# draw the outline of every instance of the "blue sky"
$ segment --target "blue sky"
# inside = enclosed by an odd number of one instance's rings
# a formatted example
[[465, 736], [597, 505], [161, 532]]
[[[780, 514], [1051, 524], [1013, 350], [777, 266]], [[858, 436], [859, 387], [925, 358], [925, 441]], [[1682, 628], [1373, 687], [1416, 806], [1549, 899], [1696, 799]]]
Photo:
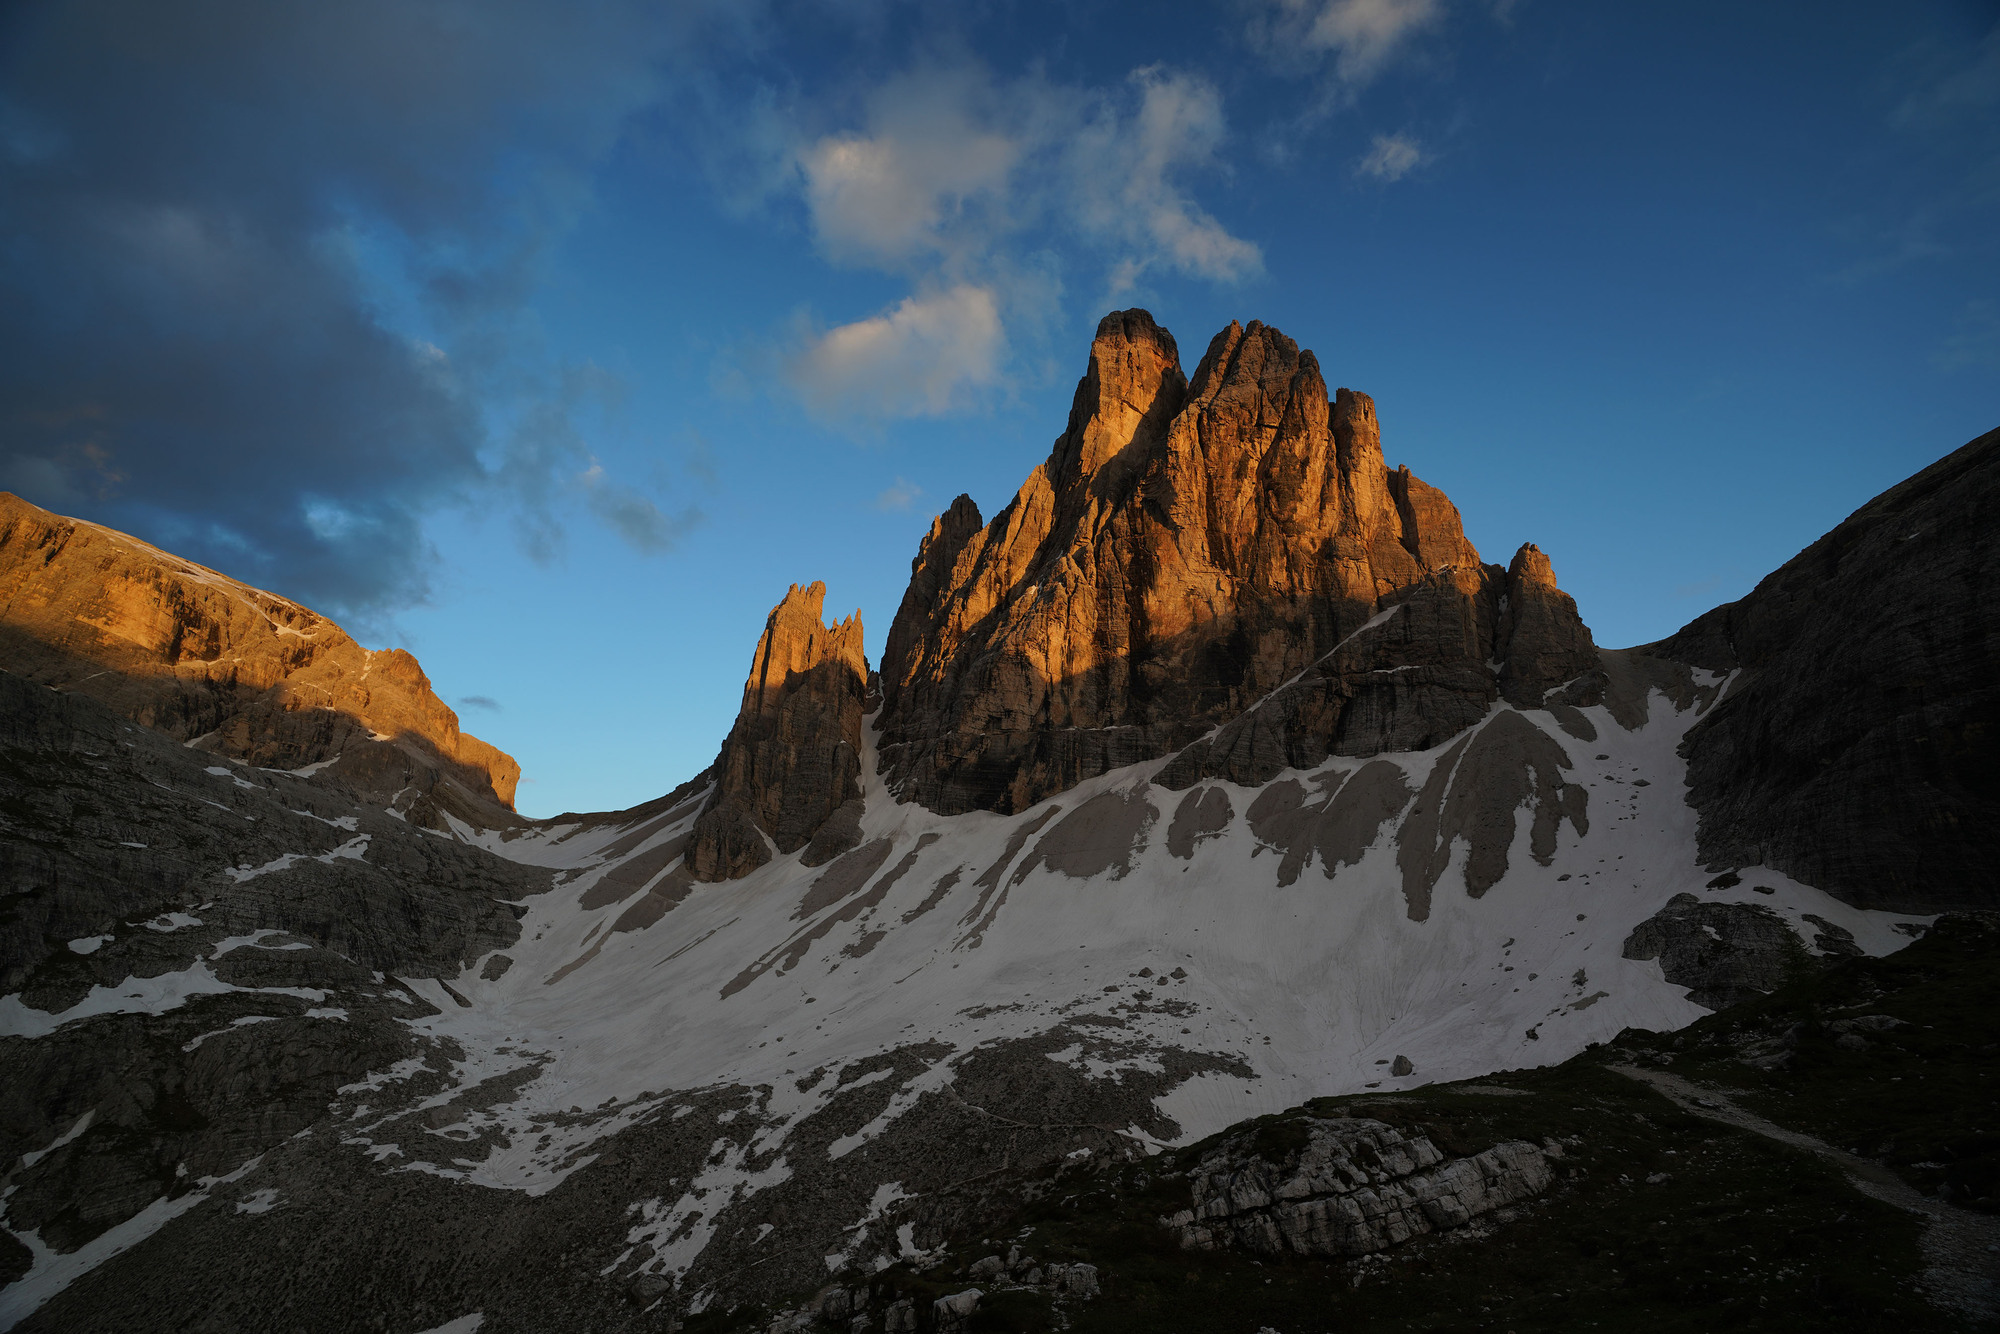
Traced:
[[101, 2], [9, 8], [0, 37], [0, 484], [50, 508], [109, 523], [330, 612], [370, 644], [409, 646], [471, 729], [522, 760], [524, 812], [629, 806], [705, 766], [729, 725], [761, 620], [789, 583], [825, 579], [830, 611], [860, 608], [877, 654], [928, 520], [962, 490], [994, 514], [1058, 435], [1098, 317], [1142, 304], [1177, 334], [1187, 369], [1228, 319], [1264, 319], [1316, 350], [1329, 380], [1376, 396], [1387, 455], [1451, 494], [1489, 561], [1537, 541], [1603, 644], [1647, 642], [1737, 595], [1874, 494], [2000, 421], [2000, 20], [1979, 3], [1590, 5], [1539, 0], [1241, 0], [1212, 4], [530, 4], [364, 0], [348, 5]]

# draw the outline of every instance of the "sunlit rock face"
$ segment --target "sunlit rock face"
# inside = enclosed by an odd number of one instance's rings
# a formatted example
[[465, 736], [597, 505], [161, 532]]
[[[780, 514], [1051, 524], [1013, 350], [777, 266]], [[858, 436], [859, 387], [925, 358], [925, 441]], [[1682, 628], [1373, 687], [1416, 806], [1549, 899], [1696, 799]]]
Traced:
[[1327, 757], [1430, 747], [1473, 724], [1500, 695], [1539, 705], [1542, 692], [1596, 668], [1590, 637], [1540, 552], [1526, 547], [1511, 572], [1481, 563], [1450, 500], [1406, 470], [1385, 466], [1373, 400], [1345, 388], [1330, 397], [1314, 355], [1265, 324], [1231, 325], [1214, 338], [1191, 379], [1183, 377], [1173, 336], [1135, 309], [1102, 320], [1064, 433], [1008, 506], [989, 523], [961, 496], [925, 537], [884, 652], [881, 766], [898, 796], [946, 814], [978, 809], [1013, 812], [1111, 768], [1184, 751], [1162, 778], [1175, 787], [1212, 775], [1250, 783]]
[[793, 585], [769, 616], [754, 655], [739, 715], [714, 765], [714, 791], [693, 832], [687, 865], [695, 880], [714, 881], [740, 877], [778, 855], [806, 849], [806, 865], [820, 865], [859, 842], [861, 732], [868, 670], [862, 650], [863, 628], [859, 613], [829, 626], [820, 620], [826, 587], [816, 581], [807, 587]]
[[416, 659], [403, 650], [367, 651], [333, 622], [287, 599], [259, 590], [110, 529], [49, 513], [10, 494], [0, 492], [0, 646], [8, 670], [31, 681], [97, 698], [125, 717], [211, 752], [264, 768], [297, 769], [320, 764], [366, 792], [429, 801], [421, 817], [439, 807], [477, 817], [464, 801], [511, 805], [521, 768], [510, 756], [459, 730], [458, 716], [437, 697]]

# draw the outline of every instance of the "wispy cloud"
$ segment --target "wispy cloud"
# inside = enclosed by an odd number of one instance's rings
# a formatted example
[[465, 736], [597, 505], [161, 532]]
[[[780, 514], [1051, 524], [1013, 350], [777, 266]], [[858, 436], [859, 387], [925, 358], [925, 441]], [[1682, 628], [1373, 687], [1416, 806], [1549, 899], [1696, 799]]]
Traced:
[[1425, 155], [1416, 137], [1404, 132], [1375, 136], [1370, 150], [1356, 166], [1357, 174], [1392, 183], [1401, 179], [1425, 160]]
[[471, 695], [458, 698], [459, 707], [497, 713], [503, 711], [502, 706], [498, 701], [490, 697], [482, 695]]
[[1253, 45], [1281, 64], [1292, 65], [1330, 60], [1335, 79], [1349, 93], [1374, 79], [1422, 32], [1437, 24], [1443, 13], [1442, 0], [1262, 0], [1254, 6], [1248, 32]]
[[1262, 271], [1262, 254], [1256, 245], [1235, 236], [1192, 201], [1177, 181], [1182, 173], [1215, 167], [1226, 127], [1220, 95], [1206, 80], [1153, 65], [1134, 72], [1129, 82], [1138, 95], [1137, 111], [1126, 117], [1110, 102], [1100, 102], [1096, 116], [1071, 139], [1066, 162], [1071, 205], [1081, 226], [1121, 252], [1113, 288], [1124, 288], [1145, 268], [1158, 265], [1217, 282], [1233, 283]]
[[898, 476], [893, 484], [879, 493], [875, 501], [875, 509], [886, 512], [897, 512], [908, 511], [923, 494], [922, 488]]

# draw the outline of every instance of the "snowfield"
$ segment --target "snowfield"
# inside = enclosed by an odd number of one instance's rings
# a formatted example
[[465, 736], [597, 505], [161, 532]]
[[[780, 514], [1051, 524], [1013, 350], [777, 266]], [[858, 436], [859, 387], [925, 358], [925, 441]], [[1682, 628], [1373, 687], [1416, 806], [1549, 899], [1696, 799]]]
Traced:
[[[695, 1090], [731, 1086], [758, 1090], [762, 1128], [748, 1156], [730, 1143], [680, 1198], [643, 1201], [632, 1236], [665, 1242], [657, 1264], [678, 1277], [698, 1254], [707, 1229], [675, 1226], [790, 1175], [783, 1153], [789, 1129], [843, 1087], [841, 1071], [886, 1052], [928, 1042], [937, 1054], [869, 1124], [828, 1151], [837, 1157], [884, 1133], [923, 1093], [949, 1087], [956, 1062], [980, 1048], [1083, 1023], [1115, 1041], [1067, 1044], [1047, 1056], [1103, 1081], [1163, 1070], [1182, 1052], [1223, 1057], [1154, 1101], [1182, 1143], [1315, 1096], [1407, 1087], [1559, 1061], [1628, 1027], [1671, 1030], [1706, 1014], [1652, 962], [1622, 958], [1625, 937], [1677, 893], [1770, 907], [1811, 943], [1810, 913], [1847, 930], [1871, 954], [1907, 944], [1896, 915], [1861, 911], [1761, 868], [1724, 891], [1695, 859], [1695, 816], [1684, 800], [1680, 739], [1727, 683], [1708, 678], [1706, 699], [1683, 711], [1655, 690], [1643, 725], [1627, 731], [1604, 706], [1583, 710], [1596, 740], [1567, 734], [1550, 713], [1497, 706], [1480, 728], [1528, 723], [1562, 749], [1565, 780], [1588, 794], [1583, 821], [1560, 820], [1547, 865], [1530, 854], [1535, 797], [1517, 807], [1503, 875], [1477, 898], [1465, 886], [1471, 839], [1458, 836], [1421, 914], [1399, 863], [1399, 832], [1423, 797], [1380, 825], [1358, 862], [1328, 873], [1312, 852], [1284, 885], [1283, 858], [1248, 815], [1262, 794], [1291, 779], [1312, 793], [1386, 758], [1416, 794], [1471, 734], [1425, 752], [1333, 761], [1254, 790], [1211, 781], [1179, 794], [1149, 784], [1162, 760], [1107, 773], [1017, 815], [938, 816], [882, 790], [870, 752], [862, 847], [818, 869], [781, 856], [741, 881], [707, 885], [676, 878], [677, 853], [704, 793], [647, 822], [462, 835], [510, 858], [567, 871], [557, 890], [534, 899], [505, 970], [485, 959], [449, 983], [412, 982], [441, 1012], [415, 1025], [463, 1052], [462, 1085], [516, 1073], [519, 1092], [466, 1122], [505, 1141], [481, 1161], [411, 1166], [498, 1188], [543, 1193], [591, 1158], [590, 1145]], [[1223, 793], [1231, 815], [1181, 857], [1167, 843], [1177, 810]], [[1096, 823], [1065, 827], [1061, 818], [1090, 805]]]

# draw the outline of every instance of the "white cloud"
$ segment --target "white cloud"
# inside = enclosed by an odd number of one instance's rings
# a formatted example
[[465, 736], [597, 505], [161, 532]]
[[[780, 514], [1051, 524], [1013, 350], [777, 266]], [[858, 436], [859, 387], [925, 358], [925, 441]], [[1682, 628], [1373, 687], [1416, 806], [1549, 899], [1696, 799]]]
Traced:
[[898, 476], [893, 484], [879, 493], [875, 501], [875, 508], [885, 512], [909, 510], [914, 502], [924, 494], [921, 487]]
[[865, 99], [856, 126], [802, 142], [793, 157], [818, 246], [830, 259], [908, 276], [918, 293], [892, 309], [817, 336], [791, 366], [791, 381], [817, 415], [915, 416], [957, 411], [1001, 378], [1008, 345], [1003, 323], [1031, 331], [1054, 315], [1062, 286], [1058, 269], [1079, 247], [1117, 293], [1154, 267], [1229, 283], [1262, 271], [1262, 253], [1194, 202], [1188, 179], [1220, 168], [1227, 127], [1220, 95], [1206, 80], [1152, 66], [1109, 89], [1058, 85], [1037, 74], [1002, 83], [978, 66], [917, 69], [887, 81]]
[[1216, 166], [1227, 131], [1220, 94], [1205, 79], [1151, 66], [1135, 71], [1123, 89], [1082, 89], [1054, 85], [1034, 76], [997, 86], [983, 70], [920, 71], [891, 80], [869, 99], [864, 130], [821, 137], [798, 153], [816, 236], [830, 258], [898, 271], [912, 268], [944, 282], [977, 281], [1031, 232], [1052, 227], [1108, 248], [1112, 270], [1165, 265], [1194, 276], [1232, 282], [1261, 270], [1259, 248], [1233, 235], [1189, 196], [1184, 177]]
[[995, 293], [988, 287], [964, 284], [906, 299], [882, 314], [834, 328], [813, 340], [790, 366], [790, 379], [810, 410], [821, 416], [902, 417], [937, 416], [966, 405], [977, 391], [998, 381], [1006, 343]]
[[1350, 87], [1367, 83], [1389, 63], [1413, 35], [1433, 25], [1442, 15], [1442, 0], [1266, 0], [1252, 26], [1252, 39], [1269, 54], [1289, 62], [1304, 57], [1333, 56], [1336, 76]]
[[1400, 132], [1394, 135], [1375, 135], [1371, 149], [1356, 166], [1357, 174], [1369, 176], [1388, 182], [1398, 181], [1425, 160], [1425, 154], [1414, 136]]
[[890, 82], [871, 101], [868, 133], [828, 136], [807, 147], [799, 158], [819, 242], [833, 258], [894, 266], [921, 254], [949, 250], [948, 233], [972, 205], [1003, 193], [1024, 146], [1019, 128], [1006, 122], [1019, 120], [1018, 109], [996, 106], [984, 76], [922, 71]]

